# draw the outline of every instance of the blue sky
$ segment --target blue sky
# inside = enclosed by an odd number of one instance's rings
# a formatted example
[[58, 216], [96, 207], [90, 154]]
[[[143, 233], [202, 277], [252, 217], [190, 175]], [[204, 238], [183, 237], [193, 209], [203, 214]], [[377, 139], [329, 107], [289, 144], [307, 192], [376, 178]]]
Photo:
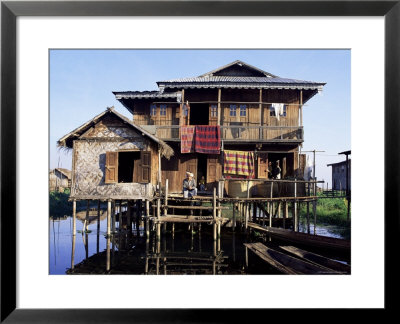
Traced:
[[351, 57], [350, 50], [50, 50], [50, 169], [58, 166], [71, 169], [72, 154], [57, 148], [56, 143], [58, 139], [111, 106], [129, 118], [129, 113], [115, 98], [111, 91], [158, 90], [155, 82], [175, 78], [197, 76], [238, 59], [280, 77], [312, 81], [326, 82], [323, 92], [310, 99], [303, 110], [303, 119], [305, 139], [302, 150], [315, 150], [326, 151], [316, 155], [316, 174], [319, 179], [327, 181], [331, 188], [331, 168], [327, 164], [345, 160], [336, 153], [351, 149], [351, 87], [350, 68]]

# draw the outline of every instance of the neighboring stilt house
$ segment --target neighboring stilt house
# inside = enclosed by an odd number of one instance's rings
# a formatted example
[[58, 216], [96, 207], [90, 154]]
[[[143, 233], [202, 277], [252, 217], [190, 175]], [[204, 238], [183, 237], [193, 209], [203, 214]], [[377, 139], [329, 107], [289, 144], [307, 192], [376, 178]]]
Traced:
[[72, 160], [72, 172], [71, 199], [122, 200], [149, 199], [153, 198], [155, 188], [160, 178], [160, 163], [161, 157], [169, 159], [173, 155], [173, 151], [166, 143], [152, 135], [116, 111], [112, 107], [108, 109], [63, 137], [58, 142], [58, 146], [73, 149]]

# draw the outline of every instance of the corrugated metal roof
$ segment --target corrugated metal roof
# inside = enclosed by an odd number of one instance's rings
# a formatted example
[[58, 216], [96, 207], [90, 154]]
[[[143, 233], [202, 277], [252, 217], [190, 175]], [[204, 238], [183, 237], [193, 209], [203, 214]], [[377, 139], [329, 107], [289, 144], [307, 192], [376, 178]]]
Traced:
[[213, 70], [202, 75], [199, 77], [212, 76], [217, 73], [232, 66], [237, 65], [241, 67], [245, 67], [248, 69], [250, 69], [258, 72], [265, 75], [267, 77], [277, 77], [277, 76], [253, 66], [242, 61], [238, 60]]
[[125, 91], [123, 92], [113, 92], [113, 93], [116, 97], [116, 99], [148, 99], [165, 98], [169, 98], [176, 99], [179, 103], [181, 100], [181, 93], [179, 92], [172, 92], [150, 91]]
[[174, 79], [156, 82], [161, 89], [166, 88], [198, 87], [201, 88], [207, 87], [236, 88], [265, 88], [288, 89], [308, 89], [321, 91], [325, 83], [319, 82], [282, 78], [260, 77], [227, 76], [209, 76], [205, 77], [198, 77]]
[[230, 76], [209, 76], [207, 77], [201, 77], [181, 78], [162, 81], [157, 82], [158, 84], [169, 83], [204, 83], [226, 82], [229, 83], [268, 83], [291, 84], [308, 84], [323, 85], [326, 83], [315, 82], [311, 81], [299, 80], [284, 78], [257, 77]]

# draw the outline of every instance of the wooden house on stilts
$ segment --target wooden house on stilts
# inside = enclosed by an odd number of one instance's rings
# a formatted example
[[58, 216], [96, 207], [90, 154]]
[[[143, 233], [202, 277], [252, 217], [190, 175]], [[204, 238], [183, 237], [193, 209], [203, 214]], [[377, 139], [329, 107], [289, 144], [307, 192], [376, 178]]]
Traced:
[[[155, 197], [156, 189], [168, 183], [164, 192], [166, 201], [161, 202], [161, 189], [157, 193], [157, 204], [153, 204], [153, 219], [158, 226], [163, 222], [160, 218], [161, 210], [164, 216], [169, 216], [168, 194], [181, 194], [186, 171], [192, 172], [197, 182], [204, 177], [205, 187], [203, 195], [215, 191], [212, 200], [215, 227], [224, 221], [216, 219], [216, 214], [221, 215], [220, 201], [216, 201], [215, 188], [219, 199], [226, 197], [269, 197], [271, 204], [274, 197], [293, 197], [293, 207], [296, 211], [299, 186], [295, 181], [302, 178], [306, 157], [299, 152], [304, 139], [302, 106], [322, 89], [325, 83], [282, 78], [240, 61], [236, 61], [197, 77], [182, 78], [157, 82], [158, 91], [113, 91], [116, 98], [132, 114], [132, 118], [127, 118], [110, 108], [57, 141], [60, 146], [73, 149], [71, 197], [75, 204], [76, 200], [98, 200], [108, 201], [108, 234], [110, 230], [111, 202], [116, 201], [129, 201], [146, 200], [146, 214], [150, 219], [149, 202]], [[271, 168], [278, 163], [281, 169], [277, 187], [267, 180], [271, 177]], [[273, 210], [259, 205], [269, 217], [271, 227]], [[200, 210], [204, 207], [191, 208]], [[289, 182], [293, 187], [284, 184]]]
[[[197, 77], [182, 78], [157, 82], [159, 91], [136, 91], [114, 92], [115, 96], [133, 116], [133, 123], [145, 129], [156, 137], [168, 143], [174, 151], [174, 156], [170, 159], [161, 159], [161, 183], [168, 179], [170, 192], [182, 192], [182, 183], [186, 171], [192, 172], [197, 180], [204, 176], [206, 187], [210, 192], [220, 179], [232, 179], [225, 182], [225, 195], [238, 196], [239, 179], [268, 179], [268, 161], [275, 165], [278, 160], [281, 168], [281, 179], [298, 177], [302, 178], [306, 155], [299, 155], [299, 148], [304, 139], [302, 111], [303, 105], [322, 89], [325, 83], [298, 80], [282, 78], [240, 61], [236, 61]], [[244, 167], [240, 166], [237, 161], [244, 163]]]

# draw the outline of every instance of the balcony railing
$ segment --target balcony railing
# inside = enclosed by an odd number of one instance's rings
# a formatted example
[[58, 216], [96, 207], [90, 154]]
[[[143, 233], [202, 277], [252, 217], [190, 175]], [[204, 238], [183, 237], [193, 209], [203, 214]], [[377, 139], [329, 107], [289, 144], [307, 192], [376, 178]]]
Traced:
[[[252, 142], [256, 141], [267, 142], [301, 142], [304, 140], [303, 127], [299, 126], [221, 126], [221, 139], [228, 142]], [[168, 126], [152, 125], [152, 129], [155, 135], [162, 140], [179, 141], [180, 139], [179, 125]]]

